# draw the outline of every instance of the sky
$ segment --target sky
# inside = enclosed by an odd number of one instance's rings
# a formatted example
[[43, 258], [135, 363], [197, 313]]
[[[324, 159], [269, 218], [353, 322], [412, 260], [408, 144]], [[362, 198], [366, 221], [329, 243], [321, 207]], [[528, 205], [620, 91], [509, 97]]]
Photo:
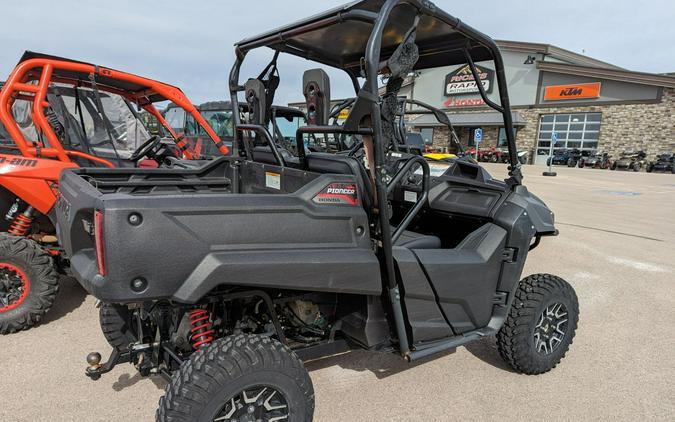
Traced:
[[[67, 57], [137, 74], [181, 87], [194, 103], [228, 98], [227, 78], [234, 59], [233, 43], [339, 5], [344, 2], [324, 0], [249, 0], [245, 2], [205, 0], [178, 1], [122, 0], [109, 1], [37, 0], [19, 2], [3, 0], [3, 21], [0, 26], [0, 81], [8, 76], [24, 50], [29, 50]], [[435, 0], [437, 6], [496, 39], [544, 43], [551, 44], [632, 70], [657, 73], [675, 72], [675, 3], [671, 0], [652, 0], [645, 2], [622, 0], [528, 0], [485, 0], [479, 1]], [[316, 66], [304, 60], [286, 56], [279, 60], [281, 83], [275, 103], [282, 104], [302, 99], [301, 80], [303, 71]], [[333, 99], [354, 95], [346, 74], [339, 71], [329, 71]], [[271, 54], [266, 50], [248, 56], [241, 73], [242, 79], [257, 76]]]

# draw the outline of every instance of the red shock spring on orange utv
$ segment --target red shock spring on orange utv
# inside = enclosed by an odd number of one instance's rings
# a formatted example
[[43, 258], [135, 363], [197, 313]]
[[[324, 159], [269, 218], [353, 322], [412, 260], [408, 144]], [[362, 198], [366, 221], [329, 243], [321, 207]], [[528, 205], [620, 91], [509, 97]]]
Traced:
[[214, 339], [213, 337], [214, 331], [211, 327], [212, 326], [210, 312], [204, 309], [195, 309], [189, 313], [189, 321], [191, 325], [191, 335], [190, 340], [194, 349], [199, 350], [208, 346]]
[[7, 231], [10, 234], [16, 236], [26, 236], [29, 231], [34, 218], [33, 215], [33, 208], [29, 206], [23, 213], [18, 215], [15, 217]]

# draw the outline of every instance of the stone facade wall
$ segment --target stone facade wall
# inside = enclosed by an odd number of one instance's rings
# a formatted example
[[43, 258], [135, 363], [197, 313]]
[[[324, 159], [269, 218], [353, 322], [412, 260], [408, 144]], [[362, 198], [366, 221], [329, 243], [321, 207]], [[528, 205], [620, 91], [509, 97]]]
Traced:
[[519, 149], [527, 150], [533, 153], [537, 142], [539, 117], [543, 114], [602, 112], [598, 149], [608, 152], [612, 156], [617, 157], [624, 151], [629, 149], [644, 150], [650, 159], [661, 153], [675, 151], [675, 89], [664, 89], [660, 102], [647, 104], [625, 104], [572, 107], [547, 107], [524, 109], [517, 110], [527, 122], [526, 126], [520, 129], [517, 135], [517, 143]]
[[[434, 127], [433, 143], [432, 147], [437, 150], [444, 151], [453, 149], [450, 134], [449, 128], [445, 127]], [[484, 127], [482, 136], [481, 147], [495, 146], [497, 144], [499, 127]], [[469, 140], [472, 135], [471, 132], [471, 128], [465, 127], [455, 127], [455, 131], [462, 145], [465, 149], [468, 148]], [[410, 132], [419, 132], [421, 128], [417, 127], [410, 127]]]
[[[602, 114], [598, 144], [598, 148], [617, 158], [624, 150], [644, 150], [650, 160], [660, 153], [675, 152], [675, 89], [664, 88], [660, 103], [647, 103], [579, 106], [516, 108], [526, 122], [525, 126], [518, 128], [516, 141], [518, 150], [529, 151], [530, 157], [534, 157], [537, 141], [540, 115], [547, 114], [600, 112]], [[437, 126], [434, 130], [433, 147], [442, 150], [450, 146], [449, 139], [449, 129]], [[495, 146], [498, 138], [498, 127], [483, 127], [482, 147]], [[462, 143], [466, 148], [470, 134], [470, 127], [456, 127], [456, 132]], [[419, 131], [420, 128], [411, 127], [412, 131]], [[448, 112], [449, 116], [452, 121], [452, 112]], [[488, 110], [478, 110], [475, 112], [484, 112]]]

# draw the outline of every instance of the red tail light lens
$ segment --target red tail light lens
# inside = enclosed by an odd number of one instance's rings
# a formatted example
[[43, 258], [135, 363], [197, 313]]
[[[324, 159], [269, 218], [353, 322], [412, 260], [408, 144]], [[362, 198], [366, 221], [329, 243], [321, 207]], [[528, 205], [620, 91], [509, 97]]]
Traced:
[[99, 210], [95, 210], [94, 215], [94, 230], [95, 240], [96, 256], [98, 269], [98, 273], [103, 276], [107, 274], [105, 262], [104, 235], [104, 222], [103, 213]]

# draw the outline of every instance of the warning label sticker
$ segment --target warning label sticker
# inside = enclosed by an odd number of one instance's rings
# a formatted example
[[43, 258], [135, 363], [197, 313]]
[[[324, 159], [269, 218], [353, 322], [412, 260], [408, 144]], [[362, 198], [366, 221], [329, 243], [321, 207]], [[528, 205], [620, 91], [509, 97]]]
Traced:
[[280, 183], [281, 176], [280, 174], [271, 172], [266, 172], [265, 175], [266, 175], [265, 180], [265, 186], [269, 188], [280, 190], [281, 188], [281, 181]]

